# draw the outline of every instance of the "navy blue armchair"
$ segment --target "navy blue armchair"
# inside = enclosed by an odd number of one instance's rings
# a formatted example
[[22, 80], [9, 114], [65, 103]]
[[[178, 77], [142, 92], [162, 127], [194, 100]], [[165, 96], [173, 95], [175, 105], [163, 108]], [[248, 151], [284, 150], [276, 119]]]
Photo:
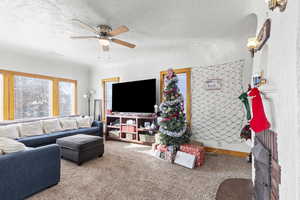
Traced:
[[0, 200], [18, 200], [23, 199], [33, 194], [49, 187], [57, 184], [60, 180], [60, 150], [59, 146], [55, 144], [45, 146], [31, 149], [23, 151], [0, 156]]

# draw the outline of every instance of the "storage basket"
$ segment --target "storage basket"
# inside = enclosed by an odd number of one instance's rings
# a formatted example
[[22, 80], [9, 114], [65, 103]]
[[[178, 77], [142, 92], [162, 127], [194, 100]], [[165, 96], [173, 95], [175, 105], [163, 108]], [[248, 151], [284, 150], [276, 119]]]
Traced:
[[134, 126], [130, 126], [124, 125], [121, 127], [123, 132], [135, 132], [136, 131], [136, 127]]
[[119, 133], [121, 132], [117, 131], [109, 131], [109, 135], [110, 137], [119, 138]]
[[145, 142], [154, 143], [155, 141], [155, 137], [156, 136], [152, 135], [141, 134], [139, 135], [140, 141]]
[[128, 133], [126, 133], [126, 139], [130, 140], [134, 140], [134, 134]]

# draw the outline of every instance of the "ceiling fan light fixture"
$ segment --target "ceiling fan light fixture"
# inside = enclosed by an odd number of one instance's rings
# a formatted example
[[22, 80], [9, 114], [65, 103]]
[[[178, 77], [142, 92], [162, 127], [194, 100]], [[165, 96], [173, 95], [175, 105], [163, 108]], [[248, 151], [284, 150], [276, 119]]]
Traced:
[[288, 1], [289, 0], [265, 0], [266, 4], [267, 3], [270, 10], [273, 10], [278, 7], [281, 12], [282, 12], [286, 9]]
[[79, 20], [80, 19], [73, 19], [73, 21], [77, 23], [83, 28], [87, 30], [96, 34], [97, 35], [91, 36], [71, 36], [71, 39], [97, 39], [103, 51], [109, 51], [111, 42], [120, 45], [130, 48], [135, 48], [136, 46], [135, 44], [131, 44], [131, 43], [114, 38], [111, 37], [113, 37], [129, 31], [128, 27], [124, 25], [122, 25], [117, 28], [113, 30], [110, 26], [106, 25], [98, 25], [96, 28]]
[[110, 43], [108, 39], [99, 39], [99, 41], [100, 45], [104, 46], [108, 46]]

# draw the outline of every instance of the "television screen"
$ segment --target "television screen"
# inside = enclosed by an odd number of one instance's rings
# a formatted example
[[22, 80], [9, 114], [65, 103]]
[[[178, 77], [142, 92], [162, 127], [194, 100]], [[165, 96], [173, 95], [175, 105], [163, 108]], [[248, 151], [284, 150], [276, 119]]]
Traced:
[[145, 80], [129, 82], [120, 83], [116, 83], [112, 85], [112, 112], [124, 112], [147, 113], [154, 113], [154, 106], [156, 103], [156, 79], [148, 79], [150, 80]]

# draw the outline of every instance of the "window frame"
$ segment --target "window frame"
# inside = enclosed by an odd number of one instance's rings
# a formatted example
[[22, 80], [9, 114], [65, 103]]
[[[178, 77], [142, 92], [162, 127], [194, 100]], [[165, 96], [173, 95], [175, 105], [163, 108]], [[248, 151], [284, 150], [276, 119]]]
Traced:
[[3, 88], [1, 89], [3, 90], [2, 93], [3, 94], [2, 105], [0, 106], [3, 106], [2, 114], [3, 114], [0, 118], [1, 120], [0, 121], [3, 121], [6, 113], [5, 109], [6, 110], [4, 106], [5, 105], [5, 101], [7, 101], [6, 98], [5, 93], [6, 91], [4, 90], [5, 82], [5, 77], [4, 73], [0, 72], [0, 74], [2, 77], [2, 82], [3, 80], [2, 84]]
[[106, 119], [106, 110], [107, 106], [106, 97], [106, 84], [110, 82], [114, 82], [119, 83], [120, 81], [120, 77], [112, 77], [110, 78], [106, 78], [101, 80], [102, 88], [102, 96], [103, 100], [102, 107], [103, 107], [102, 112], [102, 120], [105, 121]]
[[75, 89], [74, 93], [75, 99], [74, 105], [75, 107], [74, 109], [75, 113], [73, 114], [77, 114], [78, 110], [77, 111], [78, 105], [77, 84], [77, 80], [68, 79], [36, 74], [27, 73], [0, 69], [0, 73], [4, 74], [3, 75], [4, 85], [4, 114], [3, 119], [6, 120], [14, 120], [15, 108], [14, 95], [15, 97], [14, 90], [14, 76], [21, 76], [31, 78], [41, 79], [48, 80], [52, 81], [52, 103], [51, 116], [58, 116], [60, 115], [59, 108], [59, 82], [70, 82], [75, 84]]
[[[186, 75], [186, 108], [187, 106], [186, 113], [186, 118], [188, 123], [190, 124], [191, 122], [191, 68], [181, 68], [177, 69], [173, 69], [173, 70], [175, 73], [176, 74], [181, 74], [185, 73]], [[164, 78], [168, 73], [167, 69], [166, 71], [161, 71], [160, 74], [160, 102], [162, 101], [164, 85]]]

